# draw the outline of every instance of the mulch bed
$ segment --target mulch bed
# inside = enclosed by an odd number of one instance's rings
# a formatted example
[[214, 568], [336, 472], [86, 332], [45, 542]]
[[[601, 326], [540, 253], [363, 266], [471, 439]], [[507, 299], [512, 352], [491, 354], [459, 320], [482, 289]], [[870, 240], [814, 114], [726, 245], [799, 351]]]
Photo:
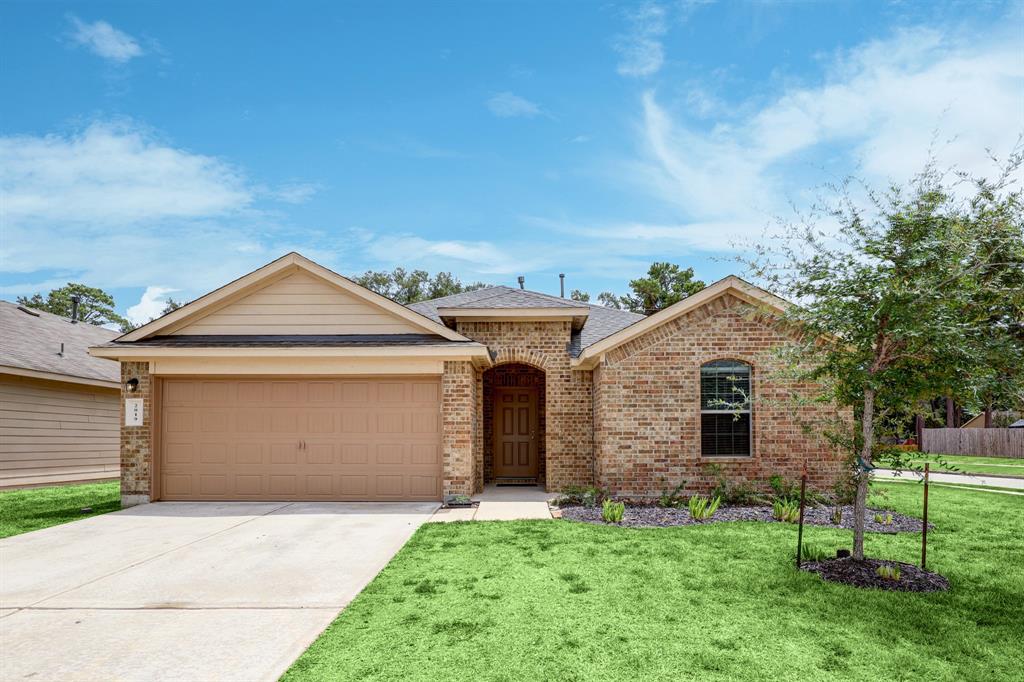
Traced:
[[[906, 563], [866, 558], [859, 561], [852, 558], [843, 558], [814, 562], [806, 562], [801, 566], [801, 570], [817, 573], [823, 580], [840, 583], [862, 588], [873, 588], [892, 591], [911, 592], [927, 592], [944, 591], [949, 589], [949, 582], [945, 577]], [[899, 567], [901, 574], [899, 580], [891, 580], [880, 577], [877, 573], [877, 568], [883, 565], [894, 565]]]
[[[663, 527], [697, 525], [717, 522], [744, 521], [778, 522], [772, 515], [772, 508], [768, 506], [722, 506], [708, 521], [693, 521], [687, 508], [664, 508], [653, 506], [634, 506], [626, 506], [622, 522], [618, 524], [606, 524], [628, 527]], [[920, 532], [922, 524], [919, 519], [888, 511], [867, 509], [865, 530], [879, 533]], [[854, 514], [852, 506], [843, 506], [841, 526], [832, 522], [833, 507], [806, 507], [804, 521], [808, 525], [853, 529]], [[561, 518], [576, 521], [605, 525], [599, 507], [568, 506], [561, 509]], [[876, 514], [892, 516], [892, 524], [878, 523], [873, 519]], [[929, 523], [929, 529], [933, 528], [934, 524]]]

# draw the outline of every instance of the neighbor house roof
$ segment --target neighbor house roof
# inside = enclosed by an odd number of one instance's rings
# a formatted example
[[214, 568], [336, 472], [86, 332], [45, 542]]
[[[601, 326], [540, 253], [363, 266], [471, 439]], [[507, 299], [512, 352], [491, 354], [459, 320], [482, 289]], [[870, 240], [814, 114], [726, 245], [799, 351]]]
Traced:
[[531, 291], [502, 286], [493, 286], [409, 305], [411, 309], [439, 322], [448, 316], [458, 316], [459, 312], [512, 310], [545, 311], [579, 319], [579, 324], [573, 331], [569, 351], [574, 358], [584, 349], [606, 337], [645, 318], [643, 315]]
[[91, 356], [87, 352], [88, 347], [110, 342], [119, 332], [82, 322], [72, 323], [69, 319], [43, 311], [27, 308], [5, 301], [0, 301], [0, 373], [15, 374], [40, 378], [117, 387], [120, 383], [120, 369], [118, 363]]

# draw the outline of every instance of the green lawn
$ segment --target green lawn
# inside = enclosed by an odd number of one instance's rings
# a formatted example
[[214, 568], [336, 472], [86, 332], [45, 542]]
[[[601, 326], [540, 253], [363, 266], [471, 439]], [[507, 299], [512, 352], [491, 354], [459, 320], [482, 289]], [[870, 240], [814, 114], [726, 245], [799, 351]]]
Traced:
[[[935, 455], [928, 454], [914, 456], [912, 461], [923, 466], [924, 462], [930, 462], [932, 471], [948, 473], [958, 473], [1020, 477], [1024, 477], [1024, 460], [1018, 459], [995, 457], [984, 457], [957, 455]], [[957, 470], [953, 471], [937, 465], [940, 458]]]
[[[1024, 569], [1021, 565], [1021, 538], [1024, 498], [934, 487], [930, 499], [931, 519], [939, 526], [929, 534], [929, 566], [950, 578], [951, 592], [935, 594], [890, 593], [823, 583], [817, 576], [794, 570], [795, 525], [738, 523], [681, 528], [633, 530], [560, 521], [486, 522], [424, 525], [391, 562], [288, 671], [283, 680], [598, 680], [621, 679], [781, 680], [997, 680], [1017, 678], [1024, 664]], [[871, 556], [914, 562], [919, 559], [920, 535], [869, 535], [866, 545]], [[919, 513], [921, 486], [904, 484], [883, 486], [893, 507], [905, 513]], [[805, 530], [809, 541], [831, 547], [849, 546], [850, 533], [812, 527]]]
[[[47, 487], [0, 492], [0, 538], [19, 534], [120, 509], [119, 483], [115, 482]], [[83, 507], [92, 507], [92, 513], [82, 513]]]

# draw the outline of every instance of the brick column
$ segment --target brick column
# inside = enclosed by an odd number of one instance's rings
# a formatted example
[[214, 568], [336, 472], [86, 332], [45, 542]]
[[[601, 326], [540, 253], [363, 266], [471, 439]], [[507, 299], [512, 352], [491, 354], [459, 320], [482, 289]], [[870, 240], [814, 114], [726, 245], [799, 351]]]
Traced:
[[476, 438], [476, 373], [470, 361], [446, 361], [442, 378], [443, 495], [471, 495], [474, 491], [474, 442]]
[[[122, 396], [120, 411], [120, 460], [121, 502], [123, 508], [150, 502], [151, 492], [153, 452], [152, 444], [153, 404], [152, 382], [148, 369], [148, 362], [121, 362]], [[129, 398], [138, 398], [143, 400], [143, 424], [139, 426], [125, 426], [125, 401]], [[124, 387], [126, 382], [133, 378], [139, 381], [137, 390], [133, 393], [128, 393]]]

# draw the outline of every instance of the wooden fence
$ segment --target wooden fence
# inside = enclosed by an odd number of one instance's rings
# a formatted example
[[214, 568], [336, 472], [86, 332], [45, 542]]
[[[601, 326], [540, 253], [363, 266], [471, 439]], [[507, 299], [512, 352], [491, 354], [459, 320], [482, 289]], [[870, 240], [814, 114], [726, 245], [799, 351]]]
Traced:
[[927, 428], [922, 430], [922, 451], [934, 453], [956, 454], [1024, 459], [1024, 429], [992, 428], [987, 429], [981, 428], [960, 429], [954, 428]]

